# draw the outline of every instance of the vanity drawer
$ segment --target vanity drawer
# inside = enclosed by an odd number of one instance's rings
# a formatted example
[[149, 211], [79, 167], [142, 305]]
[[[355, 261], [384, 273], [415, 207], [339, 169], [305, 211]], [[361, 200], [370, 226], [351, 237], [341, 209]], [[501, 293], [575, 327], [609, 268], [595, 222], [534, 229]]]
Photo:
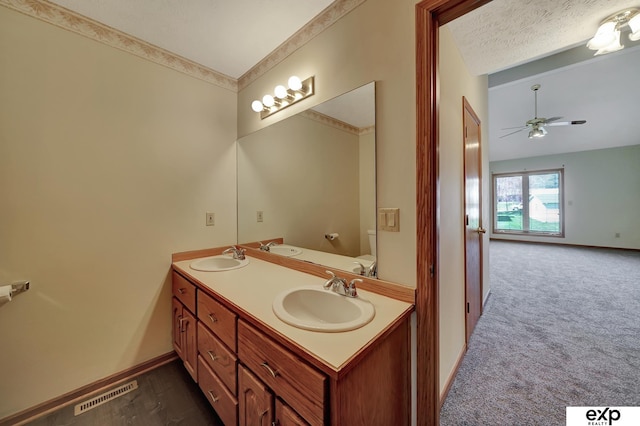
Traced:
[[240, 320], [238, 324], [238, 357], [249, 369], [272, 389], [280, 397], [312, 425], [321, 425], [325, 423], [324, 418], [327, 377], [308, 365], [304, 361], [273, 341], [245, 322]]
[[225, 307], [210, 296], [199, 290], [197, 300], [197, 313], [198, 319], [204, 323], [209, 329], [213, 331], [216, 336], [234, 352], [236, 351], [236, 333], [237, 323], [236, 321], [237, 315]]
[[196, 306], [196, 287], [191, 283], [175, 271], [172, 271], [172, 289], [173, 295], [183, 303], [191, 312], [195, 312]]
[[233, 394], [236, 395], [237, 372], [237, 357], [218, 339], [200, 322], [198, 322], [197, 344], [199, 352], [204, 360]]
[[223, 383], [219, 380], [201, 356], [198, 356], [198, 382], [201, 389], [212, 406], [225, 425], [236, 425], [238, 414], [238, 401], [227, 389]]

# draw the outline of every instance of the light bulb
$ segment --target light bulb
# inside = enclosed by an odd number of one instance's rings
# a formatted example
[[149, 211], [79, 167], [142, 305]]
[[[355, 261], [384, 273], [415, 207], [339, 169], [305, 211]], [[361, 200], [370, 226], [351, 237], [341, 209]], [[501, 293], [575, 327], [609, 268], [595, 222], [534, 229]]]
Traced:
[[616, 38], [616, 22], [609, 21], [602, 24], [598, 29], [594, 37], [587, 43], [587, 47], [592, 50], [599, 50], [604, 48], [610, 45], [615, 42]]
[[275, 103], [273, 96], [267, 94], [263, 97], [262, 102], [266, 107], [272, 107]]
[[277, 98], [281, 99], [285, 99], [288, 95], [287, 89], [282, 85], [279, 85], [275, 87], [274, 92]]
[[297, 91], [301, 89], [302, 87], [302, 83], [299, 77], [295, 76], [291, 76], [288, 80], [288, 85], [291, 90]]
[[261, 112], [264, 108], [262, 102], [261, 102], [258, 100], [254, 100], [251, 105], [252, 110], [255, 112]]
[[614, 33], [614, 40], [607, 45], [600, 47], [594, 55], [595, 56], [615, 52], [619, 50], [623, 49], [624, 46], [620, 43], [620, 31], [616, 30]]
[[640, 13], [639, 13], [629, 20], [628, 24], [631, 30], [631, 32], [629, 35], [629, 39], [633, 41], [635, 41], [640, 40]]

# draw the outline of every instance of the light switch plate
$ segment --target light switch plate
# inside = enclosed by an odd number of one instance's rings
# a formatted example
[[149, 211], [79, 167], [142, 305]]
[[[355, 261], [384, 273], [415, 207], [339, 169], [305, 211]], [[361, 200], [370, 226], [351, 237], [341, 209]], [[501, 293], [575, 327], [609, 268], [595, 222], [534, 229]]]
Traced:
[[379, 225], [379, 229], [382, 231], [399, 232], [399, 208], [379, 208], [378, 211]]
[[206, 215], [206, 226], [214, 226], [215, 224], [215, 213], [211, 212], [207, 212]]

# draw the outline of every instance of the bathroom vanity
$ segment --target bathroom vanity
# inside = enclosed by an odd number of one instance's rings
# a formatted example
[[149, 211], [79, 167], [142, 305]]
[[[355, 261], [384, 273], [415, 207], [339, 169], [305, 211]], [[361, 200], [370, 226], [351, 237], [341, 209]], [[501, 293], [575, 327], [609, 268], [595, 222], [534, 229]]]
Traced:
[[[284, 323], [274, 312], [272, 302], [278, 295], [299, 287], [322, 288], [328, 277], [323, 279], [324, 267], [305, 266], [305, 272], [283, 264], [281, 256], [247, 249], [248, 265], [232, 270], [212, 272], [194, 270], [190, 266], [195, 259], [221, 254], [222, 248], [174, 255], [172, 269], [173, 295], [173, 338], [175, 350], [225, 425], [360, 425], [383, 424], [405, 425], [410, 423], [410, 333], [409, 320], [413, 307], [411, 300], [401, 300], [366, 290], [371, 284], [365, 277], [358, 289], [359, 298], [375, 306], [375, 314], [369, 322], [353, 330], [338, 332], [312, 331]], [[337, 275], [349, 278], [363, 278], [336, 270]], [[398, 293], [392, 287], [390, 294]]]

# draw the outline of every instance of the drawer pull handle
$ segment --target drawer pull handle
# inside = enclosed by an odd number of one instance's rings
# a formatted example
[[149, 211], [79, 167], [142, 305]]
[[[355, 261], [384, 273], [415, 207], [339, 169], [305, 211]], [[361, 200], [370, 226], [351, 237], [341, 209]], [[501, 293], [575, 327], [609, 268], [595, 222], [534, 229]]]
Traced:
[[210, 357], [212, 361], [217, 361], [215, 360], [219, 359], [219, 356], [215, 355], [212, 351], [207, 351], [207, 352]]
[[179, 317], [178, 322], [180, 332], [185, 332], [185, 327], [184, 329], [183, 323], [188, 319], [181, 317]]
[[219, 320], [212, 314], [209, 314], [208, 316], [210, 320], [214, 323], [215, 323]]
[[186, 290], [185, 288], [179, 288], [178, 290], [180, 294], [185, 294]]
[[218, 402], [219, 398], [214, 396], [215, 395], [211, 392], [213, 391], [208, 391], [208, 393], [210, 396], [213, 403], [214, 403]]
[[269, 363], [265, 362], [260, 365], [262, 366], [269, 371], [273, 378], [276, 378], [278, 374], [278, 373], [271, 368], [268, 364]]

